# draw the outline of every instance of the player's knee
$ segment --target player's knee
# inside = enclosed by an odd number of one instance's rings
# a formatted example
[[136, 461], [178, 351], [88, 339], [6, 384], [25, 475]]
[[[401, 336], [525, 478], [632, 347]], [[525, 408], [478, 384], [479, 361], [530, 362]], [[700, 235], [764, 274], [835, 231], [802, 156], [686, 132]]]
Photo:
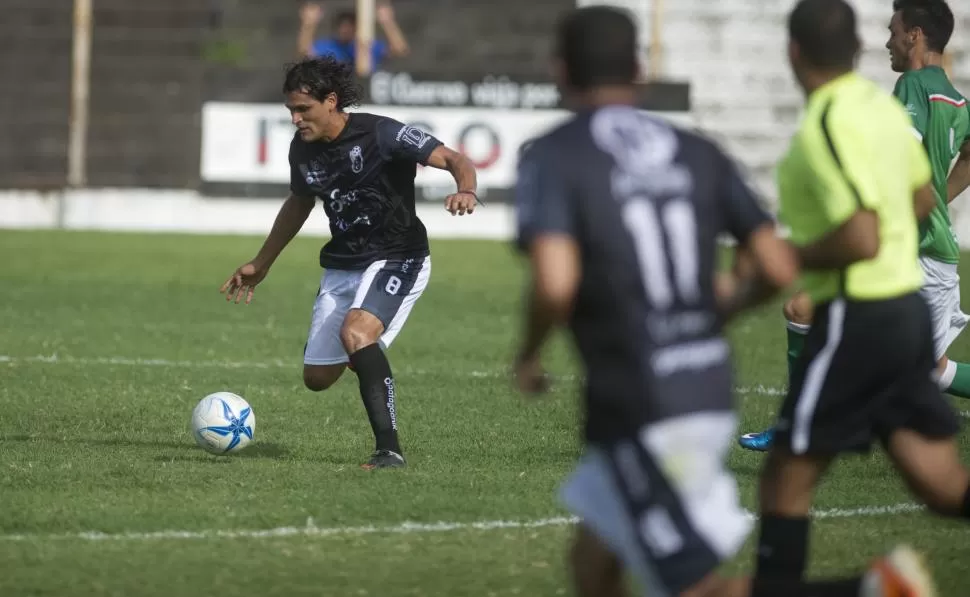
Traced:
[[963, 470], [959, 474], [955, 474], [945, 478], [938, 478], [938, 483], [928, 484], [924, 483], [922, 487], [917, 489], [919, 497], [929, 510], [940, 516], [951, 517], [958, 517], [963, 516], [970, 484], [967, 471]]
[[799, 292], [794, 295], [784, 304], [783, 311], [785, 317], [787, 321], [801, 325], [811, 325], [813, 314], [813, 305], [808, 295], [802, 292]]
[[914, 495], [933, 512], [945, 516], [961, 516], [966, 508], [967, 494], [970, 487], [970, 474], [961, 461], [956, 442], [952, 439], [939, 441], [927, 439], [917, 432], [904, 429], [895, 431], [885, 443], [897, 469], [902, 472], [908, 486]]
[[329, 389], [335, 381], [310, 374], [304, 373], [303, 381], [306, 388], [312, 391], [317, 392], [323, 391]]
[[342, 373], [342, 369], [338, 372], [331, 370], [312, 368], [304, 368], [303, 379], [305, 387], [310, 390], [315, 392], [319, 392], [327, 390], [336, 383]]
[[348, 355], [353, 354], [361, 349], [378, 341], [380, 337], [381, 327], [370, 325], [366, 322], [356, 320], [352, 321], [348, 320], [343, 326], [340, 332], [340, 339]]

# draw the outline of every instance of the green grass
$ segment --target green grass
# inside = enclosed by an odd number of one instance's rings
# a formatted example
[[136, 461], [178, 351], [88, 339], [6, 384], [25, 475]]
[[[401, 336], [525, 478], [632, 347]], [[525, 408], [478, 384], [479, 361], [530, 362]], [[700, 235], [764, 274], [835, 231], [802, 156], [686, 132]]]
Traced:
[[[562, 382], [544, 401], [527, 401], [511, 391], [505, 374], [518, 330], [522, 278], [519, 263], [507, 245], [487, 242], [438, 242], [433, 245], [434, 269], [430, 285], [389, 354], [398, 380], [398, 412], [409, 469], [368, 473], [357, 468], [373, 445], [352, 375], [321, 395], [303, 389], [300, 370], [307, 323], [320, 272], [315, 260], [320, 239], [299, 239], [286, 251], [249, 306], [227, 305], [217, 289], [232, 270], [259, 248], [257, 238], [0, 231], [0, 356], [11, 357], [0, 363], [0, 595], [470, 595], [571, 595], [563, 561], [568, 526], [486, 530], [467, 528], [418, 533], [388, 531], [260, 537], [144, 537], [136, 534], [169, 531], [252, 531], [285, 527], [394, 527], [404, 522], [525, 521], [565, 515], [554, 496], [580, 451], [576, 383]], [[906, 540], [927, 551], [944, 595], [961, 595], [970, 551], [965, 526], [916, 513], [829, 518], [814, 523], [812, 574], [849, 573], [897, 541]], [[233, 458], [213, 457], [196, 448], [186, 428], [192, 408], [204, 394], [224, 389], [242, 394], [254, 405], [257, 443]], [[912, 501], [883, 457], [879, 454], [838, 463], [817, 495], [819, 509], [857, 509]], [[784, 382], [784, 327], [776, 305], [732, 325], [740, 387], [780, 389]], [[779, 397], [747, 391], [737, 396], [745, 430], [768, 424]], [[735, 449], [729, 459], [750, 509], [761, 457]], [[548, 357], [551, 371], [562, 376], [577, 373], [571, 350], [560, 336]], [[128, 539], [92, 540], [79, 537], [83, 532], [134, 533]], [[728, 569], [750, 570], [750, 543]], [[970, 346], [961, 338], [950, 356], [970, 359]]]

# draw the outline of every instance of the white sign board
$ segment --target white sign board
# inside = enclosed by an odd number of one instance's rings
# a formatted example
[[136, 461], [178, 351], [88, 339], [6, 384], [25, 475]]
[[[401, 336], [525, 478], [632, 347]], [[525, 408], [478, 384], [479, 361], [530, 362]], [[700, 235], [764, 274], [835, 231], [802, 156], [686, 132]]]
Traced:
[[[500, 109], [379, 106], [361, 106], [358, 110], [386, 116], [422, 129], [469, 157], [477, 167], [479, 185], [482, 189], [514, 187], [518, 148], [525, 142], [546, 132], [569, 116], [566, 110], [504, 110]], [[290, 175], [288, 149], [294, 133], [289, 113], [283, 105], [211, 102], [204, 105], [201, 162], [201, 177], [206, 182], [265, 183], [288, 184]], [[454, 186], [448, 172], [429, 168], [419, 167], [415, 185], [423, 187]], [[657, 113], [683, 126], [690, 126], [690, 115], [686, 113]]]

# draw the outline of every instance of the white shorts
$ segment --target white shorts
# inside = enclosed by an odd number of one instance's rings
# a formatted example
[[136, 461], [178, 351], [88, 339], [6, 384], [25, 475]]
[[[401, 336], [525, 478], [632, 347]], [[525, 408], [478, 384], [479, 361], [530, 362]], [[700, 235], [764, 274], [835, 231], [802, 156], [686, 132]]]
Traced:
[[365, 270], [327, 270], [322, 277], [319, 291], [314, 304], [309, 332], [304, 352], [304, 365], [327, 365], [345, 363], [350, 361], [340, 338], [340, 332], [348, 312], [352, 309], [361, 309], [374, 315], [384, 324], [384, 331], [379, 340], [383, 349], [389, 347], [402, 328], [416, 302], [427, 286], [430, 277], [431, 265], [430, 257], [413, 259], [383, 260], [373, 263]]
[[638, 438], [618, 443], [609, 449], [591, 446], [561, 490], [561, 500], [624, 564], [627, 571], [638, 578], [646, 594], [652, 596], [677, 595], [702, 580], [739, 551], [751, 530], [754, 518], [741, 507], [734, 477], [726, 470], [724, 462], [736, 430], [736, 415], [728, 412], [707, 412], [692, 414], [650, 424], [641, 429]]
[[933, 333], [935, 357], [938, 361], [946, 352], [951, 344], [967, 325], [970, 317], [961, 311], [960, 302], [960, 279], [956, 264], [949, 264], [921, 256], [919, 260], [924, 273], [924, 283], [920, 292], [929, 306], [933, 327]]

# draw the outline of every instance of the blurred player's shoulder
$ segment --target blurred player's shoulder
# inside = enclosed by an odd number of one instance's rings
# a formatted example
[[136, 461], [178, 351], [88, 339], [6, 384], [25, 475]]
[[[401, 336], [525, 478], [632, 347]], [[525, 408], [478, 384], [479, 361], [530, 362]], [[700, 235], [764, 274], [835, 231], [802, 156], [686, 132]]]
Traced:
[[[876, 130], [894, 127], [902, 135], [910, 135], [911, 121], [906, 108], [894, 94], [889, 93], [872, 80], [858, 75], [847, 85], [835, 91], [825, 103], [818, 106], [813, 112], [815, 117], [805, 124], [820, 131], [827, 137], [838, 134], [836, 130], [849, 134], [873, 134]], [[925, 89], [924, 83], [918, 82], [919, 89]], [[911, 73], [904, 73], [904, 77]]]
[[520, 163], [533, 155], [549, 159], [550, 154], [560, 155], [581, 153], [583, 149], [599, 152], [603, 150], [593, 129], [613, 126], [619, 133], [620, 138], [630, 136], [637, 137], [633, 128], [638, 126], [649, 133], [646, 139], [654, 138], [657, 143], [672, 143], [675, 156], [681, 152], [694, 158], [724, 159], [727, 155], [717, 141], [702, 132], [670, 121], [634, 107], [620, 110], [612, 114], [635, 114], [635, 121], [628, 118], [612, 119], [612, 124], [593, 124], [600, 114], [608, 114], [602, 109], [576, 114], [544, 134], [527, 141], [520, 146], [518, 156]]
[[519, 148], [519, 156], [520, 160], [530, 154], [548, 152], [559, 143], [574, 142], [579, 131], [586, 130], [585, 121], [582, 115], [574, 114], [569, 117], [543, 134], [525, 141]]
[[667, 122], [667, 123], [676, 134], [681, 146], [685, 151], [709, 155], [723, 156], [727, 156], [726, 152], [719, 141], [704, 131], [697, 129], [689, 129], [683, 126]]

